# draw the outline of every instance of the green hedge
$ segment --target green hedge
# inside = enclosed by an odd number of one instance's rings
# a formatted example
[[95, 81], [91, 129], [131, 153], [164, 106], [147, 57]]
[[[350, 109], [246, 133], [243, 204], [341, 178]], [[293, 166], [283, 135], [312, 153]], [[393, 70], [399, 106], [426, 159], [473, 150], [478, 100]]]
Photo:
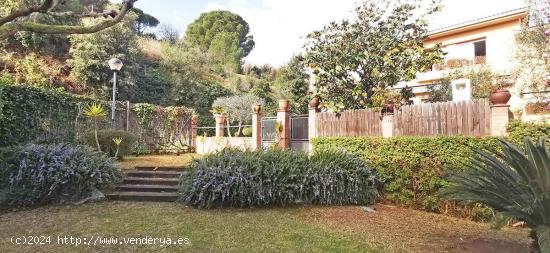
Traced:
[[523, 139], [526, 137], [530, 137], [536, 140], [541, 138], [545, 138], [550, 140], [550, 124], [538, 122], [525, 123], [518, 120], [513, 120], [507, 125], [507, 130], [508, 134], [507, 139], [516, 144], [520, 147], [523, 147]]
[[347, 153], [330, 151], [320, 152], [310, 157], [305, 152], [276, 150], [245, 152], [227, 150], [201, 158], [187, 168], [192, 172], [190, 177], [183, 177], [180, 185], [182, 189], [181, 200], [190, 205], [200, 208], [233, 207], [245, 207], [305, 203], [329, 205], [364, 204], [372, 204], [378, 195], [377, 186], [378, 182], [374, 173], [364, 162]]
[[[121, 158], [125, 156], [131, 155], [136, 147], [138, 137], [131, 133], [121, 130], [99, 130], [98, 133], [98, 138], [100, 145], [102, 151], [107, 154], [111, 157], [114, 157], [117, 147], [113, 140], [115, 137], [122, 138], [122, 141], [119, 147], [118, 158]], [[96, 144], [94, 131], [91, 131], [83, 135], [82, 142], [87, 145], [96, 149]]]
[[25, 144], [30, 142], [47, 143], [69, 142], [74, 143], [77, 134], [75, 124], [77, 124], [78, 106], [79, 103], [88, 103], [93, 100], [87, 97], [77, 96], [66, 93], [26, 86], [20, 86], [0, 84], [0, 146], [5, 146]]
[[496, 138], [459, 137], [398, 137], [386, 139], [381, 137], [328, 138], [317, 138], [313, 140], [315, 152], [337, 149], [345, 150], [364, 160], [368, 165], [376, 171], [384, 185], [384, 190], [387, 198], [391, 201], [411, 207], [432, 211], [441, 210], [445, 208], [443, 201], [438, 197], [438, 192], [441, 187], [445, 186], [447, 182], [444, 178], [445, 171], [464, 169], [469, 161], [472, 154], [472, 148], [494, 148], [498, 147]]

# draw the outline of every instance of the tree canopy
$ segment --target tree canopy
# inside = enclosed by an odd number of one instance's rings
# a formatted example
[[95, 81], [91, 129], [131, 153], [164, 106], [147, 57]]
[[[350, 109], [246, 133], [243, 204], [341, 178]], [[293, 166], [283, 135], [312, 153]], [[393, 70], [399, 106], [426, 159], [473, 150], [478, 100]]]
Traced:
[[[5, 0], [0, 7], [0, 38], [4, 38], [19, 31], [24, 31], [48, 34], [83, 34], [94, 33], [110, 27], [120, 22], [138, 0], [123, 0], [119, 10], [105, 10], [101, 12], [96, 12], [92, 9], [71, 10], [67, 11], [63, 9], [63, 6], [75, 2], [79, 2], [76, 0], [39, 0], [29, 1]], [[43, 23], [38, 22], [32, 17], [38, 15], [46, 15], [60, 17], [68, 17], [78, 19], [89, 18], [93, 18], [97, 21], [86, 24], [67, 25]]]
[[378, 1], [369, 0], [356, 7], [357, 19], [331, 23], [323, 29], [309, 34], [306, 46], [305, 64], [312, 69], [316, 78], [315, 82], [316, 94], [330, 107], [334, 109], [353, 109], [370, 107], [374, 88], [379, 87], [386, 88], [394, 85], [401, 81], [406, 81], [414, 79], [417, 73], [427, 70], [442, 57], [442, 51], [439, 45], [432, 48], [424, 48], [423, 41], [427, 38], [428, 28], [427, 22], [425, 17], [438, 9], [433, 4], [422, 15], [418, 14], [421, 7], [417, 5], [405, 2], [390, 4], [382, 4]]
[[146, 29], [149, 28], [156, 27], [161, 23], [158, 19], [151, 15], [143, 12], [141, 9], [135, 8], [132, 11], [137, 14], [137, 18], [135, 22], [135, 25], [136, 31], [139, 35], [143, 35]]
[[250, 30], [248, 23], [243, 18], [236, 14], [226, 11], [213, 11], [204, 13], [196, 20], [188, 26], [185, 35], [186, 44], [191, 47], [198, 47], [207, 52], [221, 34], [226, 34], [225, 36], [230, 36], [228, 34], [233, 34], [234, 38], [239, 46], [243, 53], [243, 58], [251, 52], [254, 47], [255, 43], [252, 35], [249, 34]]

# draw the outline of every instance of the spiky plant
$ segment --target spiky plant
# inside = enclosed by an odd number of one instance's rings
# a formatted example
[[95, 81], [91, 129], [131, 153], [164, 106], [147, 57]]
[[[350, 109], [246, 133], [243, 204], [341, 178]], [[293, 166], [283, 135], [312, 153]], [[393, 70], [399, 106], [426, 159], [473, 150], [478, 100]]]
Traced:
[[501, 151], [476, 151], [470, 167], [465, 171], [452, 173], [449, 178], [451, 185], [443, 190], [443, 195], [449, 199], [471, 201], [485, 204], [507, 216], [524, 221], [533, 229], [531, 235], [534, 240], [534, 252], [550, 253], [550, 154], [544, 139], [535, 144], [531, 139], [525, 139], [525, 153], [509, 141], [500, 140]]
[[104, 107], [100, 104], [92, 103], [94, 104], [89, 105], [84, 112], [84, 115], [89, 118], [93, 120], [94, 124], [94, 135], [96, 143], [97, 149], [97, 150], [101, 152], [101, 149], [98, 137], [98, 132], [97, 121], [103, 118], [107, 115], [106, 114]]
[[116, 151], [114, 157], [117, 158], [118, 158], [119, 148], [120, 150], [120, 144], [122, 143], [123, 139], [120, 137], [116, 137], [111, 140], [115, 143], [116, 147]]

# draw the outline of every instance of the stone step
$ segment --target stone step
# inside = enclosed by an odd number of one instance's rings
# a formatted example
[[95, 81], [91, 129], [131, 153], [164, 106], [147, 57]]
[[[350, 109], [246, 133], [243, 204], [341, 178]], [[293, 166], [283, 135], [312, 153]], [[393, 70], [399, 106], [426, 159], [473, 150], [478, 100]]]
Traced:
[[178, 178], [182, 175], [187, 173], [188, 172], [180, 171], [161, 171], [141, 170], [129, 170], [124, 172], [127, 177], [141, 177], [145, 178], [146, 177], [167, 178]]
[[144, 201], [167, 202], [173, 202], [177, 200], [178, 194], [174, 192], [161, 192], [163, 193], [155, 192], [118, 192], [118, 191], [107, 195], [108, 198], [112, 200], [133, 201]]
[[120, 192], [177, 192], [179, 188], [178, 186], [160, 185], [153, 185], [133, 184], [123, 184], [116, 187], [116, 189]]
[[125, 177], [123, 180], [123, 184], [132, 184], [153, 185], [162, 185], [177, 186], [179, 182], [179, 178], [167, 178], [147, 177]]
[[139, 166], [135, 167], [136, 170], [140, 170], [155, 171], [181, 171], [185, 169], [183, 167], [173, 166], [161, 166], [157, 167], [153, 166]]

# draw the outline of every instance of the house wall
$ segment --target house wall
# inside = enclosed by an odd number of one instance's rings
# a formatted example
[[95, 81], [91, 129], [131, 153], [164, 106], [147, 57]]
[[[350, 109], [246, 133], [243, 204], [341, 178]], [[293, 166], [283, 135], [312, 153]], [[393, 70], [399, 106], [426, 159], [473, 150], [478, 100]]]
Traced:
[[198, 137], [196, 143], [196, 150], [197, 154], [208, 154], [213, 153], [227, 149], [236, 149], [244, 151], [247, 150], [253, 150], [254, 146], [254, 139], [250, 137]]
[[[515, 36], [521, 28], [521, 23], [526, 14], [524, 13], [502, 19], [490, 21], [470, 26], [447, 31], [443, 31], [433, 35], [424, 43], [428, 48], [438, 43], [442, 44], [445, 50], [453, 50], [452, 46], [454, 45], [485, 39], [486, 43], [486, 64], [496, 73], [503, 75], [507, 75], [511, 74], [517, 63], [515, 56], [516, 43]], [[412, 87], [415, 94], [414, 103], [419, 103], [430, 96], [427, 86], [438, 83], [450, 70], [434, 70], [418, 74], [417, 79], [407, 82], [402, 82], [395, 87], [400, 89], [406, 86]], [[510, 105], [515, 108], [520, 106], [519, 91], [512, 99]]]

